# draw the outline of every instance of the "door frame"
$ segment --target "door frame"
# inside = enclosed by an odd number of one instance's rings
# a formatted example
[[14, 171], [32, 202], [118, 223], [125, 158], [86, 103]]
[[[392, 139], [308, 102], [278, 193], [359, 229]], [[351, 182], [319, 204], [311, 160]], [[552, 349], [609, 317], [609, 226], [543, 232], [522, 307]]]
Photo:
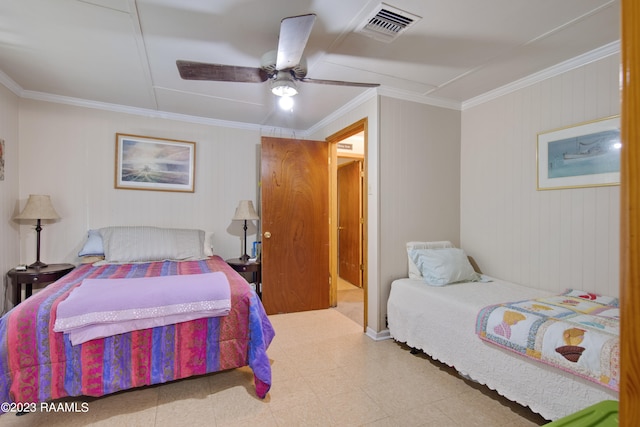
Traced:
[[640, 34], [640, 8], [636, 0], [622, 0], [621, 63], [622, 102], [621, 107], [621, 138], [623, 143], [621, 155], [621, 180], [620, 191], [621, 207], [620, 211], [621, 221], [620, 229], [621, 234], [620, 307], [621, 311], [620, 320], [621, 363], [620, 386], [620, 426], [636, 426], [640, 420], [639, 393], [640, 373], [638, 367], [640, 348], [638, 333], [640, 329], [640, 316], [636, 309], [640, 300], [640, 263], [637, 258], [640, 251], [640, 239], [637, 232], [640, 228], [640, 221], [637, 214], [640, 203], [640, 174], [637, 167], [640, 157], [640, 132], [637, 123], [640, 101], [640, 91], [637, 84], [632, 84], [640, 74], [640, 45], [638, 41]]
[[337, 189], [337, 169], [338, 165], [337, 156], [337, 143], [353, 135], [363, 132], [364, 139], [363, 179], [362, 206], [363, 216], [362, 269], [362, 286], [364, 293], [364, 311], [363, 328], [366, 333], [368, 314], [368, 235], [367, 231], [368, 215], [368, 204], [367, 200], [368, 192], [367, 169], [368, 147], [368, 120], [366, 117], [327, 137], [326, 140], [329, 145], [329, 160], [330, 170], [329, 174], [330, 218], [329, 254], [330, 260], [330, 306], [335, 307], [337, 303], [338, 265], [338, 212]]

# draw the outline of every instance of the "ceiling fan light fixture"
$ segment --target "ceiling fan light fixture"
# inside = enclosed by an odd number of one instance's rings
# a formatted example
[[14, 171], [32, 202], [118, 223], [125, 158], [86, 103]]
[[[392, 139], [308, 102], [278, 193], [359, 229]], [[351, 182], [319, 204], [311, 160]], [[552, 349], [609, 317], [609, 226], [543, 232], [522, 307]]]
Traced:
[[293, 108], [294, 103], [294, 99], [292, 97], [288, 96], [281, 96], [278, 101], [278, 103], [281, 109], [285, 111], [291, 111]]
[[282, 97], [288, 97], [295, 96], [298, 92], [296, 83], [290, 73], [286, 72], [280, 71], [275, 79], [271, 83], [271, 90], [274, 95]]

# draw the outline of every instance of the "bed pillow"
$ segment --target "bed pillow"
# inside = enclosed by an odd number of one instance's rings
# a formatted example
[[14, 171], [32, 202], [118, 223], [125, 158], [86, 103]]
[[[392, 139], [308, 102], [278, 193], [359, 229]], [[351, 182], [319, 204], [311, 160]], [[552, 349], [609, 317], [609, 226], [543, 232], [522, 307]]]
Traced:
[[212, 256], [214, 255], [213, 242], [213, 237], [214, 233], [212, 232], [205, 232], [204, 239], [204, 248], [203, 248], [205, 256]]
[[99, 230], [103, 241], [106, 263], [113, 263], [146, 262], [168, 260], [195, 260], [207, 258], [204, 252], [204, 231], [191, 229], [172, 229], [147, 226], [123, 226], [121, 227], [107, 227]]
[[86, 255], [88, 256], [84, 256], [80, 257], [80, 263], [83, 264], [95, 264], [93, 263], [104, 261], [104, 256], [96, 255]]
[[416, 265], [412, 257], [411, 252], [415, 250], [422, 249], [450, 248], [452, 248], [455, 246], [449, 241], [420, 242], [414, 241], [412, 242], [408, 242], [406, 246], [408, 257], [408, 270], [409, 278], [414, 279], [422, 279], [422, 274], [420, 270]]
[[89, 230], [87, 239], [84, 245], [78, 254], [79, 257], [90, 256], [104, 256], [103, 242], [99, 230]]
[[591, 292], [575, 289], [568, 289], [560, 295], [579, 298], [594, 302], [601, 304], [606, 305], [617, 307], [619, 306], [619, 299], [615, 297], [607, 296]]
[[[92, 263], [96, 261], [95, 257], [101, 257], [97, 260], [104, 260], [104, 250], [102, 238], [99, 230], [89, 230], [87, 240], [78, 254], [78, 257], [83, 258], [83, 263]], [[205, 232], [203, 250], [205, 256], [214, 256], [213, 239], [214, 232]]]
[[411, 254], [413, 261], [421, 272], [423, 278], [426, 283], [433, 286], [442, 286], [453, 283], [476, 281], [480, 279], [480, 275], [476, 273], [469, 261], [467, 255], [462, 249], [454, 248], [441, 248], [437, 249], [414, 249]]

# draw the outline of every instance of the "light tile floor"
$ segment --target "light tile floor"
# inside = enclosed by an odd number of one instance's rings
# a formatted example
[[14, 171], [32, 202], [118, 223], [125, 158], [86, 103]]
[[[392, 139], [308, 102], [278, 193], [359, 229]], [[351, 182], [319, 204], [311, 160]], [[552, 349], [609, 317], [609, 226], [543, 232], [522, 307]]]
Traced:
[[247, 368], [239, 369], [116, 394], [96, 399], [82, 398], [77, 400], [88, 402], [88, 413], [38, 413], [17, 417], [11, 414], [0, 416], [0, 426], [180, 426], [480, 426], [540, 426], [544, 421], [524, 408], [506, 401], [493, 393], [460, 379], [451, 370], [421, 355], [411, 355], [408, 349], [390, 340], [375, 342], [363, 334], [362, 327], [335, 310], [326, 310], [270, 316], [277, 334], [268, 352], [272, 361], [273, 387], [265, 399], [261, 400], [255, 396], [252, 372]]
[[341, 313], [360, 325], [364, 327], [364, 289], [356, 286], [339, 277], [338, 276], [337, 297], [337, 305], [335, 308]]

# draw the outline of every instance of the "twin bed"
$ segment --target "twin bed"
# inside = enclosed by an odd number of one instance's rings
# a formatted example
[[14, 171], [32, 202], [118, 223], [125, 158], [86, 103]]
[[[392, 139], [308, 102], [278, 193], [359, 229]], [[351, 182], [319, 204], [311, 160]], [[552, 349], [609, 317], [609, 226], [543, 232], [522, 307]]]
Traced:
[[[410, 277], [393, 281], [387, 306], [388, 326], [391, 336], [396, 340], [423, 351], [434, 359], [453, 367], [464, 377], [484, 385], [513, 401], [525, 406], [549, 420], [555, 420], [604, 400], [618, 400], [617, 375], [619, 341], [616, 330], [615, 299], [598, 300], [596, 295], [569, 291], [558, 297], [547, 291], [530, 288], [481, 275], [475, 272], [460, 249], [452, 249], [450, 242], [411, 242], [407, 245]], [[576, 373], [568, 372], [571, 365], [584, 365], [593, 355], [589, 355], [591, 340], [565, 336], [573, 346], [553, 343], [553, 334], [535, 336], [531, 331], [516, 329], [528, 322], [521, 317], [537, 318], [529, 322], [542, 332], [552, 330], [555, 319], [538, 315], [556, 309], [564, 313], [556, 316], [563, 317], [566, 306], [588, 304], [587, 312], [605, 314], [604, 320], [580, 318], [578, 327], [563, 330], [579, 329], [588, 338], [608, 327], [611, 333], [597, 349], [611, 358], [595, 362], [597, 373], [583, 371]], [[576, 355], [559, 353], [567, 349], [572, 352], [584, 346], [582, 360], [570, 361]], [[503, 316], [505, 310], [517, 314], [517, 322]], [[491, 343], [488, 335], [498, 335], [498, 344]], [[438, 258], [419, 256], [430, 252], [438, 254]], [[531, 314], [520, 306], [534, 307]], [[508, 305], [503, 303], [527, 301], [527, 303]], [[584, 302], [585, 297], [596, 300]], [[524, 345], [518, 345], [519, 338]]]
[[42, 402], [70, 396], [101, 396], [122, 390], [245, 366], [253, 370], [256, 394], [263, 399], [271, 386], [271, 367], [266, 351], [274, 335], [274, 331], [257, 296], [244, 279], [218, 256], [207, 253], [204, 232], [197, 230], [160, 229], [153, 227], [110, 227], [92, 232], [80, 255], [84, 257], [100, 257], [97, 262], [82, 264], [70, 273], [21, 303], [0, 319], [0, 401], [20, 403]]

